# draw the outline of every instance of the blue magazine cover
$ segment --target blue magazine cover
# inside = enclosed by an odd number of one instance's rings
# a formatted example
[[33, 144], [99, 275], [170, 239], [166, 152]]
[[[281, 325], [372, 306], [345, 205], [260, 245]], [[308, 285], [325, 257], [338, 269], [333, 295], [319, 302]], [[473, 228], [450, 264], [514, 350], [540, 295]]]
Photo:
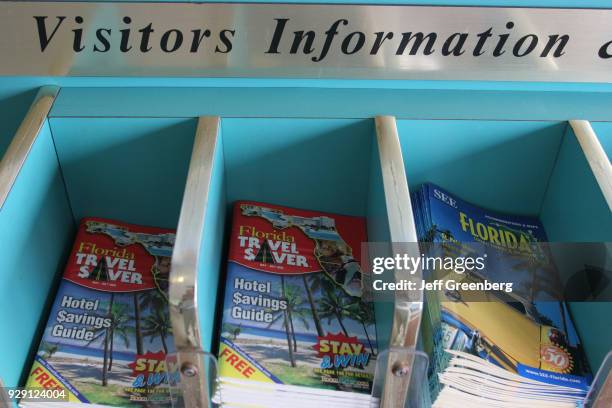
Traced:
[[[171, 258], [175, 235], [173, 230], [135, 225], [99, 218], [88, 217], [82, 220], [55, 299], [51, 307], [47, 323], [34, 362], [27, 379], [26, 388], [61, 390], [66, 398], [66, 404], [92, 404], [98, 406], [141, 407], [172, 407], [173, 401], [168, 386], [168, 370], [166, 366], [166, 355], [175, 352], [168, 305], [168, 290]], [[32, 402], [21, 399], [21, 406], [31, 406]]]
[[[546, 246], [547, 237], [542, 225], [536, 217], [503, 214], [486, 210], [466, 202], [455, 195], [433, 184], [427, 183], [413, 196], [421, 243], [427, 241], [432, 252], [445, 250], [458, 255], [471, 252], [488, 257], [484, 271], [459, 274], [446, 271], [444, 277], [469, 282], [514, 282], [513, 291], [491, 290], [476, 299], [463, 290], [441, 291], [427, 295], [430, 324], [436, 335], [437, 350], [450, 349], [466, 352], [477, 356], [520, 376], [549, 384], [569, 387], [586, 392], [591, 379], [581, 343], [565, 303], [559, 300], [559, 280]], [[434, 358], [432, 371], [443, 370], [442, 364]]]
[[[219, 356], [219, 375], [225, 386], [232, 383], [258, 382], [260, 390], [268, 387], [298, 386], [318, 389], [316, 394], [323, 395], [327, 392], [344, 391], [369, 397], [376, 365], [377, 348], [373, 304], [362, 299], [362, 275], [359, 263], [362, 242], [367, 240], [364, 218], [322, 213], [251, 202], [239, 202], [234, 205], [232, 233], [224, 299]], [[226, 388], [225, 399], [230, 395]]]

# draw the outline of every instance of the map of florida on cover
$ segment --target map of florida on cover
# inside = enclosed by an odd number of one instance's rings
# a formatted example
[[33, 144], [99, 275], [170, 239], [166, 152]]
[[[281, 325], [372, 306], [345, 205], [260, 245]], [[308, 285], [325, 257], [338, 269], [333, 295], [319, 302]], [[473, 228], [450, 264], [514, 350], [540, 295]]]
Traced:
[[225, 291], [221, 341], [219, 353], [220, 376], [228, 379], [303, 386], [342, 391], [351, 391], [370, 394], [377, 352], [373, 305], [362, 300], [362, 271], [359, 264], [361, 243], [367, 240], [364, 218], [322, 213], [251, 202], [237, 202], [234, 207], [228, 270]]
[[86, 218], [81, 221], [77, 237], [64, 272], [35, 361], [28, 377], [27, 388], [61, 388], [68, 393], [70, 403], [89, 403], [110, 406], [132, 407], [147, 406], [170, 406], [165, 356], [174, 349], [167, 299], [170, 263], [175, 236], [174, 231], [158, 228], [137, 226], [98, 218]]

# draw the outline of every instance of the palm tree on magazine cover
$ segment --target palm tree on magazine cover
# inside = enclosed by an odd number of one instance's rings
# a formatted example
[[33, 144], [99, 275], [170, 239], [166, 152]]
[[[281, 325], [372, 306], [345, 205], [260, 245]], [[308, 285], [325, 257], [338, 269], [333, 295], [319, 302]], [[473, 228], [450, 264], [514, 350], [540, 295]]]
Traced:
[[160, 338], [165, 355], [168, 354], [168, 347], [166, 339], [172, 334], [172, 329], [167, 308], [167, 303], [164, 294], [157, 290], [153, 290], [142, 294], [140, 306], [141, 310], [149, 310], [150, 312], [141, 323], [142, 337], [149, 337], [151, 342], [156, 338]]
[[58, 343], [43, 342], [42, 345], [42, 349], [43, 353], [41, 357], [46, 360], [50, 359], [53, 355], [54, 354], [58, 352], [60, 347]]
[[[308, 279], [306, 274], [302, 274], [302, 278], [304, 287], [306, 292], [307, 298], [311, 311], [312, 316], [318, 336], [322, 337], [326, 336], [322, 326], [320, 317], [314, 299], [313, 293], [320, 289], [321, 274], [309, 274], [310, 279]], [[310, 284], [308, 281], [310, 280]]]
[[140, 296], [140, 292], [134, 292], [132, 296], [133, 296], [134, 317], [135, 327], [134, 327], [136, 342], [136, 350], [138, 355], [142, 355], [144, 353], [143, 348], [143, 339], [141, 327], [141, 317]]
[[109, 351], [108, 372], [112, 371], [114, 347], [114, 343], [115, 337], [121, 338], [126, 348], [129, 348], [130, 344], [129, 336], [134, 332], [134, 330], [130, 323], [132, 319], [128, 311], [129, 307], [125, 304], [115, 302], [111, 308], [111, 323], [109, 335], [110, 339]]
[[[289, 303], [287, 308], [274, 311], [266, 309], [269, 312], [276, 312], [276, 315], [272, 321], [268, 324], [267, 328], [271, 327], [277, 322], [281, 319], [283, 319], [282, 327], [284, 328], [286, 336], [289, 360], [291, 367], [296, 367], [296, 363], [294, 353], [294, 347], [292, 343], [292, 337], [293, 337], [289, 315], [288, 308], [289, 310]], [[281, 274], [281, 295], [280, 300], [286, 300], [288, 304], [286, 293], [285, 277]]]
[[[107, 376], [108, 372], [109, 343], [110, 333], [110, 327], [101, 327], [99, 328], [93, 328], [94, 336], [86, 345], [89, 346], [96, 341], [101, 340], [103, 344], [103, 363], [101, 376], [101, 380], [102, 386], [108, 386], [108, 380]], [[114, 302], [115, 294], [111, 291], [107, 315], [107, 317], [112, 319], [112, 313]]]
[[301, 289], [299, 286], [290, 284], [285, 286], [285, 298], [287, 302], [287, 312], [292, 338], [294, 351], [297, 351], [297, 343], [294, 323], [294, 319], [299, 319], [302, 324], [308, 330], [310, 326], [308, 319], [310, 316], [310, 310], [303, 306], [304, 301]]
[[349, 335], [348, 331], [344, 323], [344, 318], [352, 318], [350, 305], [354, 302], [354, 298], [349, 296], [342, 290], [338, 289], [336, 285], [329, 281], [329, 279], [322, 280], [322, 288], [321, 297], [318, 301], [319, 307], [319, 313], [320, 317], [327, 320], [329, 325], [333, 319], [337, 320], [343, 333], [348, 337]]
[[367, 327], [374, 324], [375, 320], [374, 310], [371, 304], [359, 300], [353, 303], [348, 306], [348, 311], [352, 319], [358, 321], [361, 325], [363, 329], [372, 355], [375, 356], [376, 354], [371, 340], [368, 332]]
[[241, 332], [241, 324], [237, 325], [229, 323], [223, 323], [222, 328], [222, 332], [227, 333], [229, 336], [231, 341], [235, 342]]

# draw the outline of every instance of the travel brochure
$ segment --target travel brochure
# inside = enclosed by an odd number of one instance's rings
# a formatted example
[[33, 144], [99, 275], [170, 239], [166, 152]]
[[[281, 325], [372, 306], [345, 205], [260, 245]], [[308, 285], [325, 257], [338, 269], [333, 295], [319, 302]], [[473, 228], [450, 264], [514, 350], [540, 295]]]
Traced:
[[[366, 241], [365, 219], [296, 209], [252, 202], [238, 202], [234, 206], [229, 258], [228, 263], [219, 354], [219, 373], [222, 385], [221, 394], [223, 400], [240, 400], [247, 388], [254, 396], [245, 400], [241, 406], [249, 405], [246, 401], [277, 401], [284, 397], [293, 398], [301, 394], [302, 402], [316, 403], [349, 400], [362, 402], [361, 406], [369, 406], [377, 349], [373, 304], [362, 300], [363, 286], [362, 273], [359, 261], [362, 242]], [[264, 384], [246, 386], [248, 382]]]
[[[363, 242], [367, 242], [366, 220], [358, 217], [312, 211], [250, 201], [234, 202], [225, 279], [220, 304], [222, 308], [217, 351], [219, 374], [212, 400], [223, 407], [260, 408], [287, 406], [319, 408], [323, 404], [340, 407], [375, 407], [380, 401], [371, 395], [379, 351], [373, 302], [366, 300], [367, 285], [360, 262]], [[574, 407], [584, 399], [592, 379], [583, 348], [566, 304], [555, 296], [559, 278], [546, 247], [546, 233], [538, 218], [490, 211], [476, 206], [433, 184], [426, 183], [412, 195], [417, 232], [424, 251], [440, 251], [457, 256], [467, 253], [488, 254], [487, 269], [461, 272], [445, 269], [426, 271], [425, 280], [452, 277], [463, 283], [501, 282], [511, 274], [516, 290], [490, 290], [475, 302], [464, 289], [427, 291], [420, 341], [430, 358], [427, 390], [434, 408], [477, 406], [484, 397], [495, 407]], [[63, 390], [67, 400], [54, 406], [174, 407], [178, 401], [169, 386], [179, 380], [177, 367], [169, 367], [165, 357], [175, 351], [168, 309], [169, 276], [175, 235], [173, 230], [140, 226], [99, 218], [82, 219], [25, 387]], [[46, 407], [41, 402], [21, 400], [20, 407]]]
[[487, 267], [481, 272], [469, 272], [459, 275], [451, 271], [439, 270], [431, 273], [440, 276], [461, 276], [462, 282], [481, 282], [486, 279], [497, 282], [512, 279], [519, 288], [514, 291], [489, 291], [476, 301], [470, 300], [467, 291], [439, 291], [426, 293], [427, 304], [423, 329], [425, 346], [430, 356], [430, 390], [436, 407], [467, 406], [484, 397], [501, 407], [537, 406], [556, 407], [570, 407], [584, 399], [592, 377], [585, 357], [583, 348], [566, 305], [563, 301], [550, 299], [554, 292], [548, 289], [557, 283], [554, 265], [545, 245], [547, 239], [543, 226], [537, 218], [499, 213], [475, 206], [434, 184], [425, 183], [412, 197], [420, 240], [434, 250], [444, 249], [460, 255], [475, 248], [488, 255]]
[[[135, 407], [144, 406], [171, 407], [165, 355], [174, 351], [174, 346], [168, 308], [168, 281], [175, 234], [172, 230], [139, 226], [98, 218], [86, 218], [81, 221], [77, 236], [60, 284], [42, 339], [26, 384], [28, 388], [58, 388], [66, 393], [67, 401], [59, 406], [71, 406], [84, 403], [105, 406]], [[48, 406], [48, 402], [21, 402], [22, 407]]]

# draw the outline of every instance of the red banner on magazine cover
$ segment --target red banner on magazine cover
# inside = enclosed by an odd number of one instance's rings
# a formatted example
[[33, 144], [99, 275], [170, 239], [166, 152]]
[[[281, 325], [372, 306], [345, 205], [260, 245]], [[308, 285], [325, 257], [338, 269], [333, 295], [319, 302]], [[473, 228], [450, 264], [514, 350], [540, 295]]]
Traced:
[[[174, 240], [174, 234], [172, 230], [160, 228], [139, 226], [98, 218], [85, 218], [81, 222], [77, 237], [64, 273], [64, 279], [88, 288], [104, 291], [121, 292], [128, 292], [152, 289], [156, 287], [156, 279], [167, 281], [168, 276], [155, 276], [161, 274], [169, 274], [171, 247]], [[156, 248], [161, 253], [156, 257]]]
[[303, 210], [249, 201], [236, 203], [234, 207], [229, 260], [250, 268], [271, 273], [294, 274], [339, 270], [360, 259], [361, 242], [366, 240], [365, 224], [362, 218]]
[[60, 389], [67, 395], [69, 403], [87, 403], [105, 406], [135, 407], [139, 406], [172, 407], [174, 399], [167, 385], [177, 377], [178, 369], [166, 361], [166, 356], [175, 352], [168, 305], [169, 274], [175, 234], [172, 230], [141, 226], [98, 218], [85, 218], [80, 223], [76, 239], [54, 301], [51, 305], [47, 322], [26, 386], [32, 388]]
[[262, 203], [239, 201], [234, 206], [229, 259], [225, 286], [219, 355], [219, 376], [228, 398], [240, 398], [240, 386], [233, 386], [248, 381], [263, 383], [262, 390], [268, 387], [300, 393], [285, 386], [319, 389], [317, 393], [329, 393], [330, 398], [337, 400], [361, 401], [368, 406], [376, 364], [377, 345], [373, 304], [362, 297], [364, 293], [363, 273], [359, 261], [362, 242], [367, 241], [365, 218], [303, 210]]

